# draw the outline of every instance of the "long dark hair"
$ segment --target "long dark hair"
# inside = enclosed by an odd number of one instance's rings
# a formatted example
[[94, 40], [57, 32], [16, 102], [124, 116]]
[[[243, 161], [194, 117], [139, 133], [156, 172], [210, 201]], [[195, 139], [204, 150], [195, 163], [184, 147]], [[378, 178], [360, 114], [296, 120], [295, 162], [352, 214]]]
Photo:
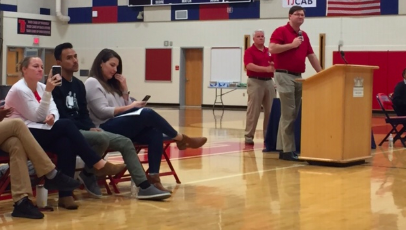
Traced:
[[95, 58], [90, 71], [89, 76], [92, 77], [96, 78], [107, 92], [111, 93], [115, 92], [121, 96], [122, 96], [122, 91], [121, 87], [120, 82], [116, 79], [114, 77], [106, 81], [105, 80], [102, 73], [101, 64], [106, 62], [112, 58], [114, 57], [118, 59], [119, 63], [117, 67], [117, 73], [120, 74], [122, 73], [122, 60], [120, 56], [113, 50], [109, 49], [104, 49], [100, 51], [100, 52]]

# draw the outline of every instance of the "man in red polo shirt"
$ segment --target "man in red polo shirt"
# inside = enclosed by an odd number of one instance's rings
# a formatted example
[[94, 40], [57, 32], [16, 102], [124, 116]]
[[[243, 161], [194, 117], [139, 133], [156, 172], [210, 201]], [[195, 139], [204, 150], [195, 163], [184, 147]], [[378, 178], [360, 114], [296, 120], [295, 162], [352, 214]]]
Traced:
[[294, 124], [301, 104], [302, 90], [302, 84], [297, 82], [294, 79], [301, 78], [301, 74], [305, 72], [305, 61], [307, 56], [312, 66], [317, 72], [321, 71], [321, 66], [311, 46], [308, 35], [299, 28], [304, 23], [305, 11], [301, 6], [293, 6], [289, 11], [289, 23], [276, 29], [271, 36], [269, 48], [270, 52], [274, 58], [275, 76], [275, 80], [280, 97], [281, 107], [281, 115], [278, 135], [281, 139], [283, 151], [280, 156], [281, 159], [288, 160], [298, 160], [298, 156], [296, 152], [294, 129]]
[[261, 110], [261, 104], [264, 109], [263, 133], [265, 138], [265, 136], [273, 100], [275, 97], [275, 90], [272, 78], [274, 69], [272, 59], [269, 53], [268, 48], [264, 46], [264, 32], [261, 30], [256, 30], [253, 35], [253, 45], [245, 51], [244, 58], [244, 64], [247, 70], [247, 74], [248, 78], [247, 83], [247, 91], [248, 97], [245, 134], [245, 144], [254, 144], [253, 140], [258, 120]]

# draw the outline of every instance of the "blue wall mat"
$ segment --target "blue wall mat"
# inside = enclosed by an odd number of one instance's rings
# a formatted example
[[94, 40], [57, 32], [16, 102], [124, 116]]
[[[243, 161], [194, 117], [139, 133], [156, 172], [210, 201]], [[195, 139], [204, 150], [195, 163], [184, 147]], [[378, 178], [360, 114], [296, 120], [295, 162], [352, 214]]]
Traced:
[[93, 4], [94, 8], [96, 6], [116, 6], [118, 5], [117, 0], [93, 0]]
[[229, 14], [229, 19], [242, 19], [255, 18], [259, 18], [260, 16], [260, 1], [256, 1], [248, 3], [243, 3], [229, 4], [229, 7], [232, 7], [232, 11]]
[[391, 15], [395, 14], [395, 15], [399, 14], [399, 1], [405, 1], [403, 0], [381, 0], [381, 14], [384, 15]]
[[117, 22], [127, 22], [144, 21], [141, 19], [137, 19], [137, 17], [140, 11], [143, 11], [143, 7], [134, 7], [122, 6], [118, 6], [118, 15]]
[[2, 11], [6, 11], [17, 12], [17, 5], [1, 4], [0, 5], [0, 10]]
[[50, 9], [48, 8], [40, 8], [40, 14], [43, 15], [50, 15]]
[[70, 24], [77, 23], [92, 23], [92, 7], [81, 7], [79, 8], [69, 8], [68, 11], [68, 16], [70, 16], [70, 20], [69, 22]]

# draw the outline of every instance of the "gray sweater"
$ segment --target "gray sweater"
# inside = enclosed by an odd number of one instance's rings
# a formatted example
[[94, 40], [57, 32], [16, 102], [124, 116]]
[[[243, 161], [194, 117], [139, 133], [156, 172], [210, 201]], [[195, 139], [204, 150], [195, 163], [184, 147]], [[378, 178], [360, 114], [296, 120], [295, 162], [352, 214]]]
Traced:
[[85, 82], [86, 94], [86, 98], [91, 119], [96, 126], [97, 127], [109, 120], [109, 119], [114, 118], [114, 111], [115, 107], [119, 107], [124, 106], [131, 104], [130, 100], [126, 101], [120, 96], [116, 93], [112, 94], [106, 91], [102, 86], [97, 79], [93, 77], [89, 77]]

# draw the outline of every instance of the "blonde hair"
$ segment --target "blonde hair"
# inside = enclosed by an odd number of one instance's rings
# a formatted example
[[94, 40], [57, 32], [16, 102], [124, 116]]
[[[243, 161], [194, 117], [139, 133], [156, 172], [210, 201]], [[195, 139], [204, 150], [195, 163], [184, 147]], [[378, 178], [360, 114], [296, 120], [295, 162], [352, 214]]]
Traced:
[[25, 57], [19, 64], [19, 65], [18, 69], [21, 75], [22, 77], [23, 75], [23, 68], [27, 68], [29, 65], [32, 58], [38, 58], [34, 56], [28, 56], [30, 57]]

